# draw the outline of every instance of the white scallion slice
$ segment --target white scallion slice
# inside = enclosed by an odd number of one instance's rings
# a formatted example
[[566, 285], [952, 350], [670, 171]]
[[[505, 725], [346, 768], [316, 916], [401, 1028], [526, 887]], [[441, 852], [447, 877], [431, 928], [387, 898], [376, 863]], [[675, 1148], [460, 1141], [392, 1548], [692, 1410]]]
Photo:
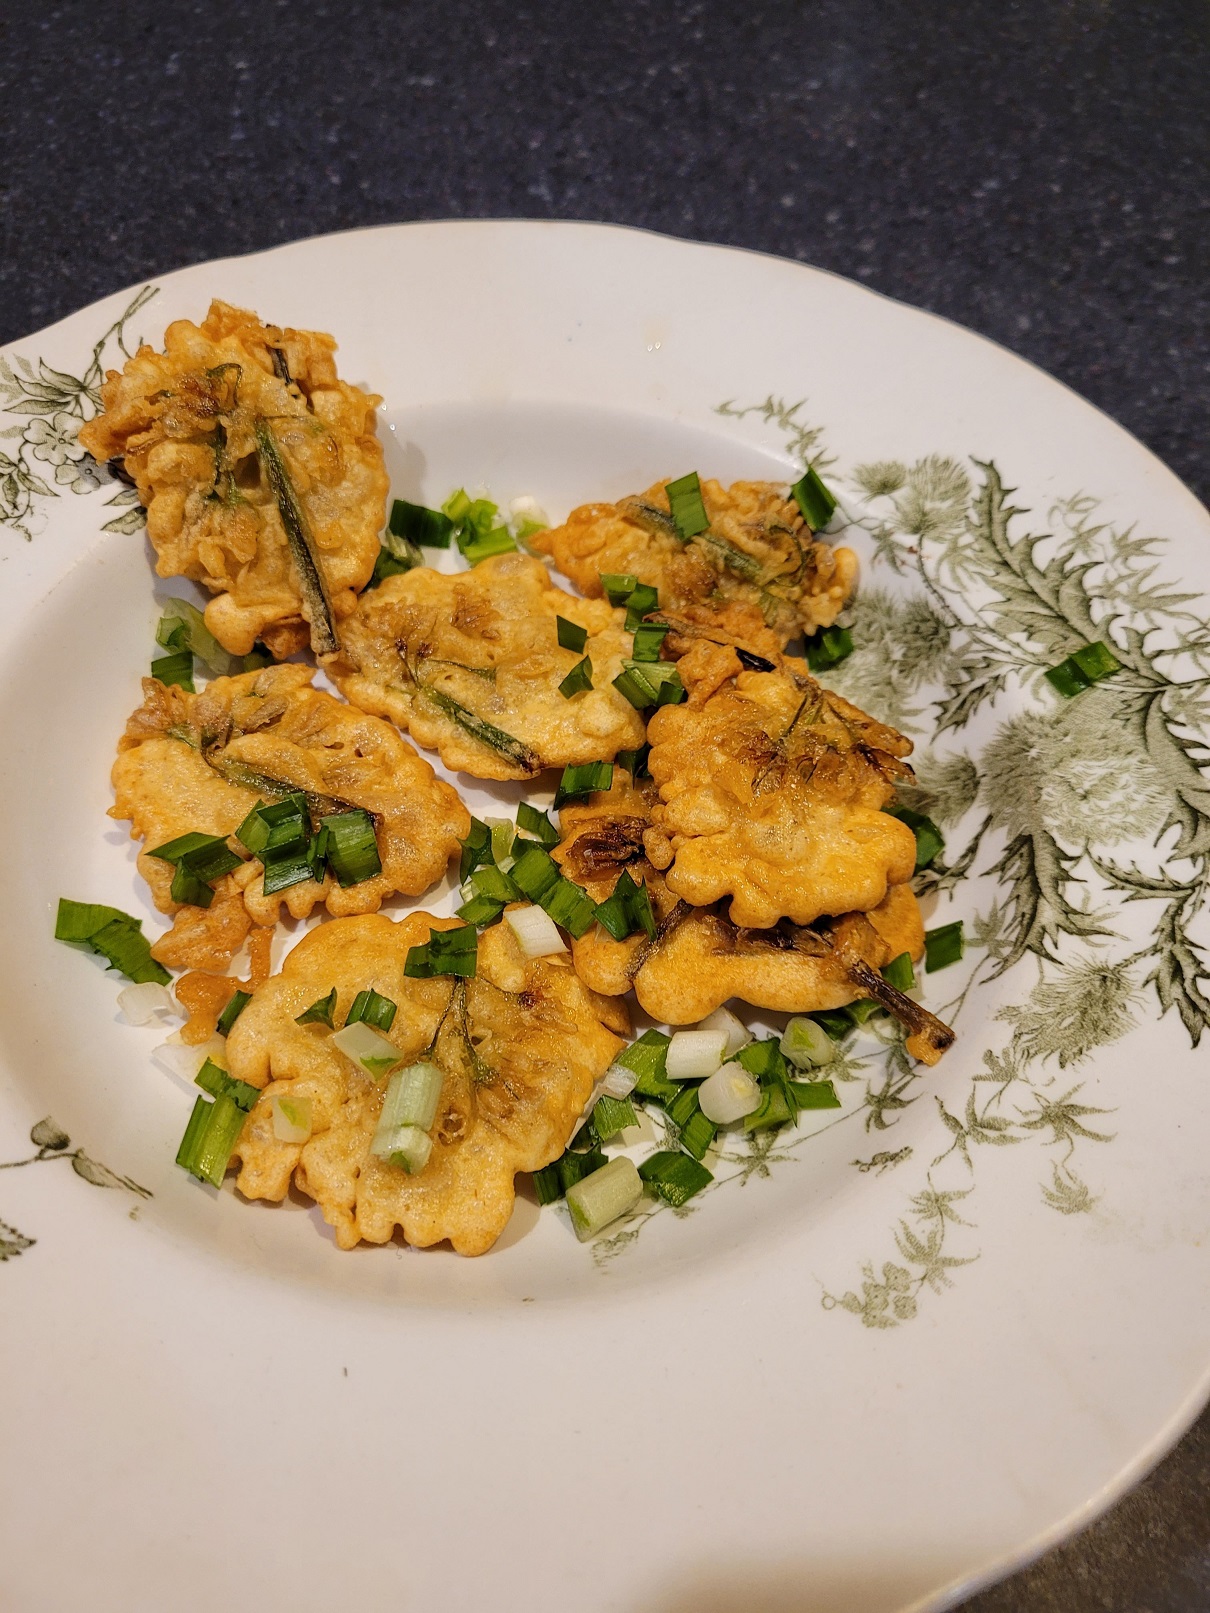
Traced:
[[211, 1059], [222, 1068], [226, 1068], [225, 1038], [214, 1036], [200, 1046], [184, 1044], [178, 1031], [169, 1040], [153, 1049], [151, 1057], [154, 1063], [167, 1073], [192, 1084], [207, 1059]]
[[696, 1029], [703, 1031], [725, 1031], [727, 1036], [726, 1056], [731, 1057], [754, 1039], [752, 1033], [731, 1011], [724, 1007], [720, 1007], [700, 1023]]
[[443, 1083], [443, 1073], [437, 1065], [428, 1061], [420, 1061], [394, 1073], [388, 1084], [372, 1148], [377, 1152], [381, 1141], [400, 1126], [414, 1126], [428, 1132], [434, 1123]]
[[668, 1079], [675, 1081], [699, 1080], [710, 1076], [719, 1068], [726, 1053], [728, 1037], [725, 1030], [676, 1031], [672, 1036], [667, 1050], [666, 1071]]
[[800, 1017], [789, 1020], [780, 1042], [780, 1049], [784, 1057], [799, 1068], [809, 1068], [820, 1067], [833, 1061], [836, 1053], [836, 1044], [816, 1022], [808, 1018]]
[[601, 1089], [605, 1095], [619, 1100], [630, 1096], [638, 1080], [638, 1072], [619, 1064], [615, 1063], [610, 1065], [601, 1081]]
[[537, 958], [566, 952], [567, 948], [553, 920], [540, 906], [532, 905], [505, 912], [505, 919], [513, 931], [522, 951], [527, 958]]
[[377, 1080], [401, 1062], [403, 1056], [394, 1044], [362, 1020], [346, 1026], [331, 1037], [332, 1044]]
[[737, 1064], [729, 1063], [718, 1070], [706, 1080], [698, 1090], [699, 1105], [704, 1116], [716, 1125], [728, 1125], [756, 1111], [762, 1103], [762, 1093], [757, 1081]]
[[167, 987], [151, 981], [125, 986], [118, 994], [118, 1005], [125, 1019], [129, 1024], [142, 1027], [150, 1024], [159, 1016], [178, 1014], [178, 1007]]
[[410, 1175], [419, 1174], [427, 1165], [433, 1146], [430, 1136], [419, 1127], [406, 1125], [395, 1128], [380, 1146], [377, 1131], [370, 1151], [389, 1164], [399, 1167]]
[[510, 819], [495, 817], [486, 817], [484, 821], [491, 833], [491, 847], [493, 860], [498, 867], [502, 860], [509, 855], [516, 832], [516, 824]]
[[577, 1236], [582, 1242], [594, 1236], [605, 1227], [634, 1208], [642, 1196], [643, 1184], [633, 1160], [620, 1155], [567, 1190], [566, 1201]]
[[313, 1130], [312, 1101], [308, 1096], [292, 1096], [274, 1095], [271, 1104], [274, 1136], [279, 1142], [301, 1144], [309, 1140]]

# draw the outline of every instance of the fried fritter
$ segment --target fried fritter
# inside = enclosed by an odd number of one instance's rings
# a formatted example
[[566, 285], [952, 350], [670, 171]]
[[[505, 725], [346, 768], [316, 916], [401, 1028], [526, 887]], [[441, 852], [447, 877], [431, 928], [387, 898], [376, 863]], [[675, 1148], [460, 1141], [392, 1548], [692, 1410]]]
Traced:
[[783, 484], [740, 481], [727, 488], [712, 479], [700, 483], [710, 527], [686, 543], [679, 538], [671, 516], [665, 481], [617, 503], [580, 506], [563, 525], [534, 535], [532, 546], [553, 556], [556, 566], [589, 596], [602, 594], [602, 573], [629, 574], [658, 588], [661, 617], [678, 625], [685, 636], [717, 636], [765, 657], [795, 637], [834, 624], [856, 581], [857, 561], [852, 551], [814, 539]]
[[121, 458], [147, 510], [147, 528], [161, 576], [185, 575], [216, 595], [205, 610], [206, 625], [226, 651], [242, 656], [260, 639], [281, 659], [309, 645], [318, 653], [336, 648], [336, 621], [348, 615], [376, 565], [388, 480], [375, 430], [375, 408], [381, 399], [337, 378], [334, 340], [326, 334], [266, 326], [255, 315], [215, 300], [201, 326], [182, 319], [167, 327], [163, 355], [144, 345], [120, 371], [110, 370], [102, 387], [103, 411], [80, 429], [79, 442], [99, 461]]
[[769, 929], [741, 929], [723, 914], [721, 903], [701, 909], [677, 898], [643, 852], [655, 790], [622, 783], [561, 812], [562, 841], [553, 854], [568, 877], [583, 885], [597, 902], [607, 900], [623, 870], [647, 889], [657, 926], [654, 939], [641, 932], [619, 941], [598, 924], [572, 943], [573, 963], [582, 980], [597, 993], [620, 995], [632, 987], [642, 1008], [656, 1020], [670, 1024], [695, 1024], [732, 998], [778, 1011], [807, 1012], [840, 1007], [873, 995], [909, 1028], [908, 1051], [931, 1065], [952, 1042], [953, 1033], [913, 1001], [888, 986], [877, 971], [905, 951], [916, 961], [924, 952], [924, 929], [916, 899], [908, 884], [891, 884], [880, 904], [868, 913], [849, 913], [802, 928], [784, 921]]
[[915, 869], [915, 839], [908, 826], [883, 812], [897, 784], [914, 776], [901, 759], [911, 751], [910, 741], [822, 687], [806, 671], [803, 662], [784, 657], [774, 672], [745, 672], [712, 646], [699, 646], [678, 664], [690, 697], [687, 704], [659, 708], [648, 723], [649, 769], [660, 796], [644, 841], [648, 858], [664, 873], [671, 893], [698, 907], [729, 897], [731, 922], [742, 928], [769, 928], [783, 918], [803, 927], [821, 916], [872, 910], [882, 902], [890, 885], [905, 883]]
[[[555, 586], [541, 561], [515, 553], [493, 557], [469, 571], [448, 576], [425, 567], [394, 576], [364, 596], [342, 629], [342, 651], [324, 667], [347, 698], [365, 710], [390, 718], [423, 746], [436, 749], [447, 766], [486, 779], [521, 780], [546, 768], [613, 758], [619, 750], [642, 744], [643, 720], [612, 683], [631, 647], [622, 612], [602, 601], [576, 598]], [[586, 654], [591, 661], [593, 689], [564, 697], [558, 685]], [[589, 632], [585, 651], [559, 647], [556, 622], [558, 615]]]
[[[281, 972], [259, 988], [231, 1031], [226, 1048], [231, 1075], [263, 1089], [234, 1151], [242, 1165], [236, 1185], [247, 1197], [281, 1200], [291, 1182], [318, 1202], [340, 1248], [389, 1241], [398, 1225], [409, 1243], [426, 1246], [448, 1239], [459, 1254], [483, 1254], [504, 1230], [513, 1209], [515, 1172], [538, 1170], [561, 1154], [597, 1080], [623, 1044], [600, 1023], [587, 991], [564, 959], [525, 960], [507, 923], [480, 935], [476, 978], [411, 980], [403, 972], [409, 947], [427, 942], [430, 929], [456, 928], [456, 923], [416, 912], [397, 924], [382, 915], [329, 922], [311, 931], [287, 957]], [[408, 1062], [429, 1056], [445, 1074], [429, 1163], [414, 1177], [369, 1152], [385, 1090], [333, 1047], [324, 1026], [298, 1026], [297, 1016], [336, 986], [336, 1024], [342, 1024], [357, 991], [371, 987], [398, 1005], [388, 1036]], [[282, 1143], [273, 1134], [271, 1099], [284, 1094], [311, 1099], [314, 1131], [304, 1145]]]
[[[283, 902], [292, 917], [305, 918], [322, 902], [333, 916], [374, 912], [390, 894], [418, 895], [440, 878], [470, 827], [469, 815], [456, 794], [390, 725], [311, 687], [314, 669], [289, 664], [213, 681], [197, 695], [145, 679], [143, 705], [130, 718], [112, 774], [117, 799], [110, 815], [132, 821], [132, 836], [145, 842], [137, 863], [160, 911], [179, 915], [173, 929], [156, 944], [156, 956], [173, 967], [223, 969], [253, 923], [273, 925]], [[271, 801], [296, 791], [306, 792], [313, 821], [351, 807], [363, 807], [374, 819], [382, 873], [344, 889], [327, 871], [322, 882], [307, 880], [265, 896], [261, 861], [252, 857], [217, 883], [211, 907], [180, 906], [171, 899], [172, 866], [148, 853], [185, 833], [232, 835], [259, 800]]]

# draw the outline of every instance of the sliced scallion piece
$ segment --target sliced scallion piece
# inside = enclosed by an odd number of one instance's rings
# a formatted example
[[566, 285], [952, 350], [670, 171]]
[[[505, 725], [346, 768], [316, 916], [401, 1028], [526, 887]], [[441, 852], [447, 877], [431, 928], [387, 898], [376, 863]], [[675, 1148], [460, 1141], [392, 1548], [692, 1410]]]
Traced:
[[668, 1115], [678, 1128], [681, 1146], [698, 1161], [702, 1158], [715, 1139], [718, 1127], [701, 1111], [697, 1087], [681, 1087], [677, 1096], [666, 1105]]
[[566, 801], [586, 796], [597, 791], [608, 791], [612, 786], [613, 764], [608, 762], [594, 762], [565, 767], [554, 797], [554, 807], [557, 811]]
[[415, 1126], [426, 1132], [431, 1128], [435, 1120], [444, 1078], [441, 1069], [431, 1061], [423, 1060], [395, 1072], [388, 1083], [371, 1151], [387, 1158], [392, 1150], [382, 1146], [395, 1128], [404, 1125]]
[[358, 1023], [364, 1023], [385, 1033], [389, 1032], [397, 1013], [397, 1006], [395, 1002], [372, 988], [365, 988], [356, 994], [345, 1021], [346, 1026]]
[[[643, 618], [658, 607], [658, 590], [652, 585], [640, 582], [632, 591], [627, 600], [627, 615], [625, 625], [625, 630], [635, 635], [643, 624]], [[637, 660], [643, 658], [636, 655]]]
[[681, 540], [686, 541], [708, 529], [709, 519], [705, 510], [699, 476], [695, 470], [668, 483], [666, 489], [672, 517]]
[[302, 1025], [313, 1023], [325, 1024], [332, 1029], [334, 1022], [334, 1015], [337, 999], [337, 991], [334, 986], [327, 995], [317, 1000], [307, 1009], [295, 1019], [296, 1023]]
[[565, 1195], [574, 1230], [581, 1242], [593, 1237], [606, 1226], [632, 1210], [642, 1197], [643, 1183], [633, 1162], [623, 1155], [611, 1160], [569, 1188]]
[[473, 925], [466, 924], [447, 931], [431, 930], [428, 943], [410, 948], [405, 963], [404, 974], [410, 978], [430, 978], [445, 975], [473, 978], [476, 972], [478, 933]]
[[246, 1114], [227, 1093], [222, 1093], [211, 1103], [203, 1096], [197, 1100], [175, 1161], [197, 1178], [217, 1187], [221, 1186], [231, 1154], [245, 1123]]
[[651, 745], [645, 744], [637, 748], [618, 752], [614, 763], [629, 773], [633, 782], [649, 775], [647, 764]]
[[588, 636], [587, 629], [560, 616], [556, 615], [557, 638], [559, 645], [578, 654], [582, 654], [586, 648]]
[[806, 654], [809, 668], [813, 671], [824, 671], [844, 661], [853, 651], [854, 646], [850, 629], [844, 627], [830, 626], [805, 639]]
[[1045, 676], [1055, 689], [1066, 698], [1070, 698], [1121, 669], [1121, 663], [1108, 645], [1101, 640], [1082, 647], [1057, 665], [1047, 670]]
[[454, 531], [454, 522], [443, 512], [400, 499], [394, 499], [389, 520], [389, 532], [418, 545], [435, 548], [449, 548]]
[[577, 663], [558, 685], [559, 692], [568, 699], [579, 693], [593, 690], [592, 674], [593, 670], [591, 659], [586, 656]]
[[207, 1057], [195, 1078], [195, 1084], [214, 1097], [228, 1095], [245, 1114], [254, 1106], [260, 1094], [256, 1087], [233, 1078], [212, 1060]]
[[534, 845], [526, 847], [515, 861], [508, 876], [527, 898], [542, 905], [543, 897], [556, 886], [561, 876], [557, 866], [544, 848]]
[[832, 1109], [842, 1107], [831, 1079], [823, 1079], [804, 1082], [792, 1081], [787, 1085], [798, 1110]]
[[916, 872], [928, 867], [944, 849], [944, 840], [936, 824], [927, 816], [906, 807], [896, 805], [885, 809], [888, 813], [906, 824], [914, 833], [917, 845], [916, 858]]
[[455, 915], [467, 924], [482, 928], [495, 922], [504, 911], [504, 904], [484, 896], [475, 896], [455, 908]]
[[542, 845], [549, 848], [558, 844], [560, 837], [559, 833], [546, 814], [527, 802], [521, 802], [517, 810], [517, 822], [519, 827], [534, 835]]
[[649, 895], [645, 885], [636, 883], [628, 870], [623, 870], [610, 897], [597, 908], [596, 918], [615, 940], [623, 940], [642, 928], [650, 940], [654, 938], [657, 926]]
[[326, 858], [342, 888], [348, 888], [375, 877], [382, 872], [373, 819], [366, 809], [356, 808], [323, 818], [321, 828], [329, 837], [326, 849]]
[[536, 958], [566, 953], [567, 948], [552, 917], [541, 906], [530, 905], [509, 911], [505, 918], [526, 958]]
[[[401, 1125], [384, 1138], [380, 1147], [371, 1146], [371, 1151], [387, 1163], [402, 1169], [409, 1175], [419, 1174], [428, 1163], [432, 1150], [432, 1139], [422, 1128], [412, 1125]], [[379, 1139], [376, 1132], [375, 1143]]]
[[633, 1090], [640, 1096], [664, 1102], [676, 1097], [682, 1089], [667, 1079], [665, 1072], [667, 1051], [670, 1041], [668, 1036], [656, 1030], [648, 1030], [634, 1042], [617, 1054], [614, 1063], [635, 1073], [636, 1077]]
[[524, 893], [512, 878], [497, 867], [490, 865], [484, 865], [471, 874], [470, 885], [477, 894], [502, 904], [520, 900]]
[[418, 549], [411, 545], [404, 546], [399, 539], [394, 541], [402, 552], [398, 552], [384, 545], [380, 547], [370, 579], [366, 586], [368, 591], [377, 588], [389, 577], [403, 574], [423, 564], [423, 557]]
[[784, 1057], [799, 1068], [811, 1068], [824, 1066], [834, 1059], [837, 1051], [836, 1044], [820, 1024], [811, 1018], [797, 1017], [789, 1021], [781, 1038], [779, 1046]]
[[167, 686], [177, 686], [190, 693], [196, 692], [193, 677], [193, 653], [189, 650], [184, 650], [151, 660], [151, 677]]
[[679, 1207], [715, 1180], [712, 1174], [696, 1159], [682, 1152], [660, 1151], [650, 1156], [638, 1168], [639, 1177], [658, 1197], [674, 1207]]
[[608, 1141], [625, 1129], [637, 1124], [637, 1116], [629, 1099], [616, 1099], [603, 1094], [597, 1101], [590, 1118], [596, 1135], [601, 1142]]
[[568, 879], [560, 877], [556, 885], [545, 894], [540, 904], [554, 921], [564, 927], [576, 939], [582, 937], [596, 920], [596, 904], [581, 888]]
[[355, 1022], [334, 1033], [330, 1043], [377, 1080], [402, 1062], [403, 1056], [399, 1049], [384, 1036], [364, 1022]]
[[615, 606], [625, 606], [638, 583], [637, 577], [630, 574], [603, 574], [599, 578], [609, 603]]
[[908, 952], [902, 952], [891, 960], [881, 971], [884, 978], [899, 991], [906, 992], [912, 989], [916, 983], [915, 975], [911, 957]]
[[464, 882], [474, 870], [492, 858], [491, 833], [487, 825], [473, 816], [467, 838], [460, 843], [462, 848], [459, 869], [459, 882]]
[[511, 820], [504, 818], [493, 818], [486, 820], [491, 836], [491, 858], [498, 866], [502, 866], [511, 853], [513, 841], [516, 834], [516, 827]]
[[807, 525], [815, 532], [822, 531], [829, 523], [836, 507], [836, 499], [825, 486], [813, 468], [808, 468], [803, 477], [792, 486], [791, 493]]
[[746, 1071], [731, 1062], [712, 1073], [698, 1089], [698, 1099], [701, 1110], [707, 1120], [717, 1125], [728, 1125], [744, 1118], [760, 1107], [763, 1095], [758, 1082]]
[[636, 709], [642, 710], [655, 705], [676, 704], [685, 698], [685, 690], [675, 664], [661, 661], [640, 663], [627, 659], [623, 664], [623, 672], [612, 681], [614, 685]]
[[238, 989], [233, 994], [217, 1020], [216, 1029], [218, 1034], [225, 1036], [229, 1035], [232, 1028], [244, 1009], [251, 1000], [251, 994]]
[[665, 1072], [669, 1080], [678, 1082], [703, 1080], [719, 1069], [726, 1054], [728, 1038], [725, 1030], [696, 1029], [675, 1031], [671, 1038], [666, 1057]]
[[632, 657], [638, 663], [659, 661], [662, 644], [670, 629], [667, 625], [643, 622], [639, 624], [634, 631]]
[[203, 662], [215, 676], [230, 675], [237, 670], [248, 670], [237, 666], [237, 658], [224, 651], [205, 625], [203, 612], [187, 600], [171, 597], [164, 601], [163, 612], [156, 630], [156, 642], [167, 650], [178, 652], [187, 650]]
[[310, 1097], [275, 1094], [271, 1100], [272, 1125], [276, 1140], [289, 1144], [299, 1145], [309, 1140], [313, 1130], [312, 1101]]
[[136, 983], [152, 982], [167, 986], [171, 978], [170, 973], [150, 956], [150, 943], [142, 934], [142, 922], [115, 908], [102, 904], [80, 903], [65, 898], [59, 900], [54, 935], [57, 940], [86, 945], [95, 953], [105, 958], [111, 967]]
[[964, 956], [964, 928], [962, 919], [925, 932], [925, 970], [930, 973], [959, 961]]

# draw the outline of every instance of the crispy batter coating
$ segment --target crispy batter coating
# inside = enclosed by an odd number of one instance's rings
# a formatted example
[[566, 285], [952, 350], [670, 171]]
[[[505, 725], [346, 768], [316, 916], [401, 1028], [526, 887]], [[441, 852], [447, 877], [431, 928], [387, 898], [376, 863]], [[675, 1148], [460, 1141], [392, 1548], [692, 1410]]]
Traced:
[[717, 652], [700, 653], [679, 662], [689, 702], [656, 710], [648, 725], [650, 773], [660, 795], [644, 845], [651, 862], [664, 872], [670, 892], [693, 905], [705, 907], [729, 896], [731, 921], [742, 928], [769, 928], [783, 918], [804, 927], [821, 916], [875, 909], [891, 885], [905, 883], [915, 868], [915, 840], [907, 826], [883, 812], [897, 783], [913, 776], [901, 758], [910, 753], [911, 742], [814, 682], [801, 662], [785, 658], [773, 673], [736, 671], [721, 680]]
[[[374, 912], [390, 894], [418, 895], [440, 878], [470, 825], [469, 815], [456, 794], [391, 726], [311, 687], [314, 669], [289, 664], [213, 681], [196, 696], [145, 679], [143, 705], [130, 718], [112, 774], [117, 799], [110, 815], [132, 821], [132, 836], [145, 842], [137, 863], [161, 911], [179, 914], [172, 931], [156, 945], [156, 956], [171, 966], [213, 970], [225, 968], [252, 924], [273, 925], [283, 903], [293, 918], [305, 918], [322, 902], [333, 916]], [[343, 889], [328, 871], [322, 882], [309, 880], [265, 896], [262, 864], [254, 858], [218, 882], [211, 908], [179, 907], [169, 895], [174, 868], [148, 852], [189, 831], [231, 836], [258, 800], [272, 800], [293, 791], [306, 791], [314, 819], [355, 806], [374, 816], [382, 872], [370, 879]]]
[[[280, 973], [259, 987], [231, 1031], [227, 1046], [230, 1074], [263, 1089], [235, 1148], [241, 1167], [236, 1186], [248, 1197], [281, 1200], [291, 1182], [318, 1202], [340, 1248], [389, 1241], [398, 1225], [409, 1243], [425, 1246], [449, 1239], [457, 1252], [473, 1256], [489, 1249], [508, 1223], [513, 1208], [515, 1172], [537, 1170], [561, 1154], [596, 1082], [622, 1043], [600, 1023], [589, 995], [564, 959], [525, 960], [506, 923], [480, 935], [476, 979], [408, 980], [403, 973], [408, 948], [457, 923], [416, 912], [397, 924], [381, 915], [329, 922], [311, 931], [287, 957]], [[374, 1082], [333, 1046], [323, 1026], [298, 1026], [295, 1018], [335, 985], [338, 995], [336, 1023], [341, 1025], [358, 990], [372, 988], [398, 1004], [389, 1036], [409, 1062], [427, 1054], [445, 1073], [430, 1159], [415, 1177], [369, 1153], [387, 1082]], [[273, 1134], [271, 1100], [276, 1093], [311, 1098], [314, 1131], [303, 1145], [281, 1143]]]
[[616, 504], [596, 504], [577, 507], [562, 526], [535, 535], [532, 546], [552, 556], [558, 568], [589, 596], [601, 595], [601, 573], [630, 574], [658, 588], [661, 612], [688, 638], [702, 635], [724, 639], [767, 657], [802, 632], [810, 633], [835, 622], [856, 581], [857, 559], [851, 550], [814, 539], [783, 484], [740, 481], [727, 488], [712, 479], [700, 484], [710, 528], [685, 544], [676, 534], [663, 481]]
[[80, 442], [99, 462], [121, 457], [147, 511], [147, 528], [161, 576], [186, 575], [215, 594], [205, 613], [210, 632], [232, 654], [247, 654], [259, 637], [280, 659], [314, 642], [317, 610], [299, 571], [257, 436], [258, 422], [267, 421], [295, 490], [333, 618], [347, 617], [376, 564], [388, 482], [375, 429], [375, 408], [381, 399], [337, 378], [330, 335], [264, 325], [255, 315], [215, 300], [201, 326], [183, 319], [168, 326], [163, 354], [143, 345], [120, 371], [110, 370], [102, 387], [103, 412], [80, 429]]
[[[622, 613], [601, 600], [578, 599], [555, 586], [541, 561], [517, 553], [493, 557], [467, 572], [449, 575], [422, 567], [391, 578], [364, 595], [342, 630], [342, 651], [324, 666], [346, 697], [365, 710], [390, 718], [423, 746], [436, 749], [447, 766], [485, 779], [524, 780], [546, 768], [613, 758], [619, 750], [641, 745], [644, 729], [641, 717], [612, 684], [632, 646]], [[593, 689], [565, 697], [557, 686], [586, 654], [591, 661]], [[558, 615], [589, 632], [587, 647], [579, 652], [559, 647], [556, 622]]]

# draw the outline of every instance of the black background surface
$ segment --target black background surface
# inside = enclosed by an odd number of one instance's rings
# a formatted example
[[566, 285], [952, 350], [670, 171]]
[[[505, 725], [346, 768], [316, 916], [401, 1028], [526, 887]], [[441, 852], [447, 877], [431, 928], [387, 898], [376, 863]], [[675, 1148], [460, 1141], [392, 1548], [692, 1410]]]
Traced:
[[[287, 0], [204, 4], [20, 5], [0, 0], [0, 342], [26, 334], [113, 290], [194, 262], [350, 226], [423, 218], [519, 216], [613, 221], [798, 257], [970, 326], [1033, 360], [1125, 424], [1205, 499], [1209, 496], [1210, 8], [1203, 0], [1053, 0], [881, 3], [876, 0], [508, 5], [501, 0], [318, 4]], [[972, 1613], [1204, 1613], [1210, 1605], [1210, 1428], [1205, 1419], [1150, 1481], [1084, 1537], [968, 1605]]]

